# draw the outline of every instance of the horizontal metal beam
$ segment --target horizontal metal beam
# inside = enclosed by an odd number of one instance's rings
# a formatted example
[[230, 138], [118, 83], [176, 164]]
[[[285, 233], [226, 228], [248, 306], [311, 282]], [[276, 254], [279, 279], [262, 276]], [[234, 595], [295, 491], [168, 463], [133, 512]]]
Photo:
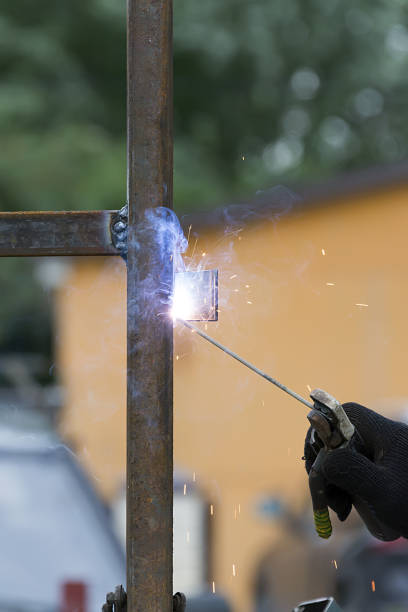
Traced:
[[86, 255], [90, 256], [109, 255], [118, 255], [118, 251], [114, 247], [111, 240], [110, 228], [117, 211], [101, 211], [63, 212], [8, 212], [0, 213], [0, 257], [29, 256], [73, 256]]

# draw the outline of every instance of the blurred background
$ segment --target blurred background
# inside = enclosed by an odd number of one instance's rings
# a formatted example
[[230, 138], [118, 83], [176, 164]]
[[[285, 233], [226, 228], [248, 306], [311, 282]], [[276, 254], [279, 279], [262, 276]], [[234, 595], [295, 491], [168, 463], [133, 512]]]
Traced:
[[[206, 331], [307, 397], [310, 388], [323, 387], [342, 401], [355, 400], [402, 420], [408, 407], [405, 365], [408, 252], [406, 237], [408, 184], [407, 161], [408, 41], [407, 3], [402, 0], [257, 0], [175, 0], [174, 35], [175, 103], [175, 207], [189, 241], [186, 263], [220, 270], [220, 318]], [[119, 258], [3, 259], [0, 268], [0, 511], [2, 531], [0, 610], [69, 610], [80, 601], [86, 610], [98, 610], [106, 592], [124, 580], [125, 358], [125, 269]], [[306, 598], [334, 594], [346, 610], [408, 610], [408, 550], [403, 540], [386, 546], [370, 539], [356, 517], [336, 528], [331, 542], [319, 542], [313, 530], [302, 458], [306, 419], [301, 407], [195, 337], [175, 327], [175, 587], [191, 596], [197, 610], [246, 612], [285, 611]], [[118, 209], [124, 204], [126, 191], [126, 32], [124, 0], [0, 1], [0, 205], [2, 210]]]

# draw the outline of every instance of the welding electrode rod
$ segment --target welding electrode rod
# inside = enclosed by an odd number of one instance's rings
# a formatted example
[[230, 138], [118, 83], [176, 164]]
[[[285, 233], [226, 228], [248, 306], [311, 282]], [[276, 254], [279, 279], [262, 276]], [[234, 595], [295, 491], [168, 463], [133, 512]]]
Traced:
[[177, 319], [187, 327], [215, 346], [223, 351], [247, 367], [291, 396], [309, 408], [313, 410], [313, 404], [305, 399], [301, 396], [284, 385], [274, 378], [265, 373], [235, 353], [212, 338], [204, 332], [187, 321], [183, 319]]

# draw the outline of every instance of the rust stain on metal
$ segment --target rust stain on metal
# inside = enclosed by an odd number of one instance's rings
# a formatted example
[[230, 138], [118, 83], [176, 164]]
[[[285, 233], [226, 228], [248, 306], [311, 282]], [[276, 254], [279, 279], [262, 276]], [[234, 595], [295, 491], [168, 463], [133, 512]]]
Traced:
[[157, 297], [164, 286], [171, 290], [172, 280], [171, 257], [163, 257], [152, 232], [141, 232], [140, 225], [145, 218], [145, 210], [161, 206], [172, 207], [173, 144], [172, 137], [172, 0], [128, 0], [128, 190], [129, 212], [128, 235], [128, 392], [127, 419], [127, 586], [129, 611], [172, 612], [172, 484], [173, 473], [172, 358], [172, 320], [163, 314], [163, 305]]
[[117, 251], [112, 244], [110, 233], [111, 220], [116, 211], [86, 211], [82, 212], [8, 212], [0, 213], [0, 256], [8, 257], [21, 256], [47, 256], [100, 255], [119, 255]]

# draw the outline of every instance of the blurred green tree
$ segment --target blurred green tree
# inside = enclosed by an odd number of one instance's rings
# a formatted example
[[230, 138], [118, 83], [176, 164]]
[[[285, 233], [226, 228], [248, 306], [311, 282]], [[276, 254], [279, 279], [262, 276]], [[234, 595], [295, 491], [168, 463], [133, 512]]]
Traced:
[[176, 187], [176, 200], [182, 209], [196, 205], [210, 205], [234, 198], [240, 199], [277, 182], [315, 181], [346, 169], [400, 160], [407, 156], [407, 122], [404, 110], [408, 93], [408, 30], [405, 25], [407, 7], [405, 1], [361, 0], [229, 0], [217, 1], [176, 0], [175, 35]]
[[[224, 202], [242, 199], [275, 183], [318, 180], [345, 169], [400, 160], [407, 156], [408, 122], [404, 114], [408, 93], [408, 35], [405, 0], [256, 0], [175, 0], [175, 206], [178, 211], [209, 208]], [[125, 54], [125, 0], [38, 0], [0, 1], [0, 194], [2, 210], [119, 208], [125, 200]], [[36, 290], [30, 263], [2, 262], [3, 299], [0, 303], [0, 346], [38, 346], [39, 331], [48, 329], [48, 296]], [[18, 325], [18, 321], [34, 312], [35, 325]]]

